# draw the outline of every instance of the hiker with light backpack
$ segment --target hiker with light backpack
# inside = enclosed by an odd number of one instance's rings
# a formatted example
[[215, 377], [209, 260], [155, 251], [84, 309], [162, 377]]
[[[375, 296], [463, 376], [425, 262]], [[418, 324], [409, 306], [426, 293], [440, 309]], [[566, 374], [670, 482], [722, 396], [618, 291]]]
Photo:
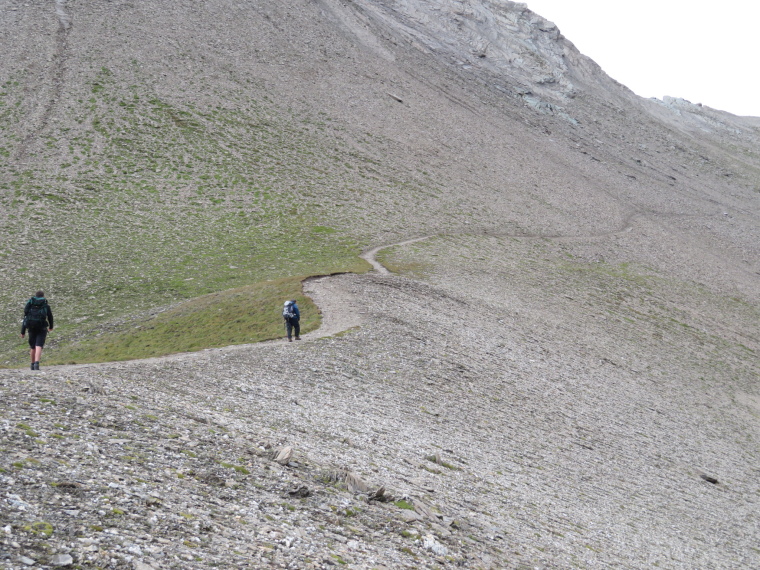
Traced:
[[21, 329], [21, 337], [23, 338], [26, 332], [30, 333], [28, 340], [30, 346], [31, 370], [39, 370], [40, 359], [46, 338], [48, 332], [53, 330], [54, 324], [52, 311], [46, 299], [43, 291], [37, 291], [34, 296], [27, 301], [24, 310], [24, 318]]
[[295, 340], [301, 340], [300, 335], [300, 312], [295, 300], [289, 300], [284, 303], [283, 313], [287, 335], [288, 342], [292, 342], [292, 332], [295, 332]]

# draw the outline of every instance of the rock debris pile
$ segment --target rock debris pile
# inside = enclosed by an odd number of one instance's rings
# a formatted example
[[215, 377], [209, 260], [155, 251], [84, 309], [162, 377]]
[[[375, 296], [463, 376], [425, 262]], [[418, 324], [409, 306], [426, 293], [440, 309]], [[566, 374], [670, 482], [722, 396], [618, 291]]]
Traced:
[[[361, 327], [294, 345], [283, 341], [193, 353], [148, 361], [0, 372], [1, 432], [0, 560], [8, 568], [67, 566], [102, 568], [413, 568], [494, 568], [647, 566], [651, 561], [668, 568], [753, 566], [758, 486], [750, 458], [757, 429], [731, 398], [749, 398], [751, 370], [726, 351], [722, 365], [747, 380], [734, 384], [745, 396], [727, 396], [724, 382], [698, 384], [702, 363], [673, 362], [682, 376], [674, 375], [666, 358], [642, 376], [638, 368], [675, 352], [671, 343], [679, 342], [683, 353], [696, 350], [689, 334], [672, 330], [672, 339], [643, 347], [636, 338], [620, 336], [615, 346], [565, 343], [561, 320], [577, 314], [568, 300], [536, 294], [518, 312], [481, 301], [505, 283], [497, 278], [487, 287], [473, 287], [482, 277], [453, 263], [443, 279], [431, 272], [428, 283], [393, 276], [345, 275], [313, 281], [308, 286], [354, 302], [344, 310], [365, 311]], [[620, 327], [591, 316], [583, 324], [592, 335], [611, 334]], [[449, 239], [409, 244], [408, 255], [424, 243], [430, 255], [455, 243]], [[713, 430], [718, 426], [741, 439], [728, 441]], [[487, 309], [495, 318], [479, 318]]]

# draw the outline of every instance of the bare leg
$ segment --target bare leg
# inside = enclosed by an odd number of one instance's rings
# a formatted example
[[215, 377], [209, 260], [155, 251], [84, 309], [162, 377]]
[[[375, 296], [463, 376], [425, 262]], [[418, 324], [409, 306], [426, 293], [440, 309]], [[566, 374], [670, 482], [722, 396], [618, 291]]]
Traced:
[[39, 362], [41, 358], [43, 347], [35, 347], [34, 351], [33, 362]]

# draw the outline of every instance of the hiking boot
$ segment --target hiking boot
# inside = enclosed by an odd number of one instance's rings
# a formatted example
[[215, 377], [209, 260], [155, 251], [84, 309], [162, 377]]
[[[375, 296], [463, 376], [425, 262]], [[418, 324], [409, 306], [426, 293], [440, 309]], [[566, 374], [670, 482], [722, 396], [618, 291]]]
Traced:
[[301, 337], [300, 336], [297, 336], [296, 335], [295, 340], [300, 341], [301, 339]]
[[39, 361], [32, 364], [32, 370], [40, 370], [40, 365]]
[[288, 342], [292, 342], [292, 338], [288, 337]]
[[30, 366], [30, 370], [35, 370], [35, 364], [33, 361]]

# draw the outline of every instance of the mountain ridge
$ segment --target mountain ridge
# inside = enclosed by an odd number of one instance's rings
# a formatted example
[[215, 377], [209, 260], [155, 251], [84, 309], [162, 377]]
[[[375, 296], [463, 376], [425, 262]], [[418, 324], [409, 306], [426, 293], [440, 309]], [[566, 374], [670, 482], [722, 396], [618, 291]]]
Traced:
[[[756, 567], [760, 331], [760, 123], [674, 98], [644, 100], [606, 75], [550, 23], [518, 3], [489, 1], [333, 0], [132, 2], [0, 0], [0, 247], [1, 372], [0, 563], [9, 568], [68, 566], [92, 568], [448, 568]], [[27, 353], [17, 329], [24, 299], [43, 286], [57, 316], [38, 374], [21, 368]], [[277, 329], [282, 299], [295, 297], [317, 331], [300, 342], [250, 342], [253, 313]], [[151, 359], [81, 365], [88, 354], [104, 348], [120, 355], [136, 347]], [[176, 337], [203, 323], [210, 336], [174, 355]], [[391, 273], [370, 270], [368, 257]]]

